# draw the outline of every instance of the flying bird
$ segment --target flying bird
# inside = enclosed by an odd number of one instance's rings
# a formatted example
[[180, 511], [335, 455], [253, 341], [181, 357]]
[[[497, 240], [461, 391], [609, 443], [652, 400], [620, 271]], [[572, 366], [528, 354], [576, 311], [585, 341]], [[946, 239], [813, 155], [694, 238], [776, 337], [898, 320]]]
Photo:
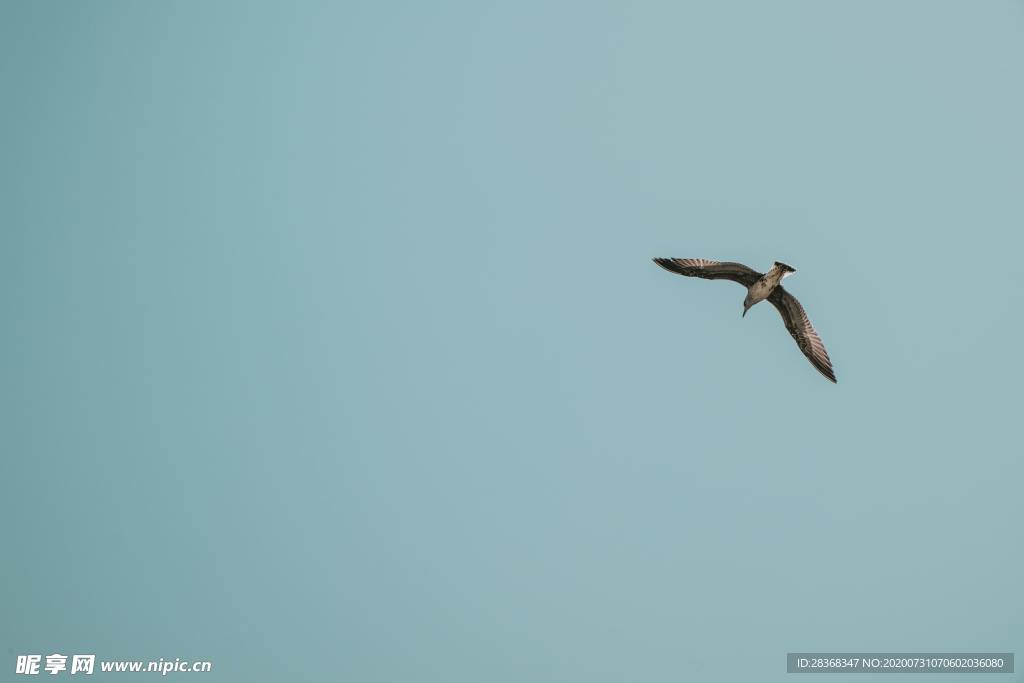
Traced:
[[767, 273], [760, 273], [743, 264], [735, 262], [722, 262], [704, 259], [654, 258], [655, 263], [669, 271], [686, 276], [708, 279], [726, 279], [739, 283], [748, 289], [743, 304], [743, 317], [752, 306], [767, 298], [779, 312], [787, 329], [803, 353], [817, 370], [833, 383], [837, 382], [830, 360], [823, 343], [811, 323], [804, 309], [797, 299], [782, 287], [781, 280], [797, 271], [790, 266], [777, 261]]

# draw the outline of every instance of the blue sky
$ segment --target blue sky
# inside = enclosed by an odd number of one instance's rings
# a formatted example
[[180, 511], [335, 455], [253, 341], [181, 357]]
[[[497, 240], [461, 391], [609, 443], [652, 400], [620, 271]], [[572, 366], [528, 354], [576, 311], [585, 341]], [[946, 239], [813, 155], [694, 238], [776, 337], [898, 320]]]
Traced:
[[[5, 593], [0, 639], [9, 654], [90, 651], [106, 659], [212, 659], [211, 680], [506, 681], [783, 680], [786, 651], [1016, 651], [1024, 637], [1019, 432], [1024, 160], [1024, 9], [1019, 2], [247, 3], [5, 2], [0, 5], [2, 231], [3, 402]], [[801, 299], [828, 348], [840, 382], [832, 386], [806, 362], [767, 303], [743, 318], [739, 285], [677, 278], [651, 264], [652, 256], [701, 257], [798, 268], [786, 287]]]

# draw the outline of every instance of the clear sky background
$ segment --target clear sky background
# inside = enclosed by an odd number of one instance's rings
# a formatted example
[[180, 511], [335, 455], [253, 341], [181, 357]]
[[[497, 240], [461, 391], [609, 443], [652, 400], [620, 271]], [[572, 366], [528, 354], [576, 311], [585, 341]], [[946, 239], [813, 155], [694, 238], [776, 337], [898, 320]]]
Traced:
[[[2, 315], [0, 680], [12, 676], [16, 654], [93, 653], [100, 658], [213, 660], [209, 681], [498, 682], [783, 681], [786, 651], [1024, 651], [1024, 464], [1020, 442], [1024, 281], [1024, 6], [1020, 1], [716, 2], [4, 2], [0, 3], [0, 303]], [[701, 257], [798, 268], [786, 286], [802, 300], [833, 358], [840, 384], [827, 383], [802, 356], [767, 303], [743, 318], [739, 285], [679, 278], [652, 265], [652, 256]]]

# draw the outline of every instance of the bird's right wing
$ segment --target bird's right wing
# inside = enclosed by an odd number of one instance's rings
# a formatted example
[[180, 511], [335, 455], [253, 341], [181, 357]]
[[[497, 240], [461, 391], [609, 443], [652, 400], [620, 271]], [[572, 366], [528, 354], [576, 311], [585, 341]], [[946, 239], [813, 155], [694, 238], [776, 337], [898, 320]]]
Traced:
[[728, 279], [748, 287], [755, 283], [763, 274], [758, 272], [741, 263], [731, 262], [722, 262], [705, 259], [653, 258], [654, 262], [665, 269], [681, 275], [709, 279]]
[[824, 345], [811, 323], [803, 307], [795, 297], [779, 285], [773, 290], [768, 299], [779, 311], [787, 329], [796, 342], [802, 352], [819, 372], [834, 383], [837, 381], [828, 355]]

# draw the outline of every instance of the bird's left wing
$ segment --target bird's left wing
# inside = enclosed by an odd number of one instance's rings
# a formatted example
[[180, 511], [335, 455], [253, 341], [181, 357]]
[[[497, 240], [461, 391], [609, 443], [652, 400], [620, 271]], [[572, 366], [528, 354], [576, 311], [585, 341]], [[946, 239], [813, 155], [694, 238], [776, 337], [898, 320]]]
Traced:
[[779, 285], [773, 290], [768, 299], [779, 311], [787, 329], [796, 342], [802, 352], [816, 369], [833, 383], [837, 382], [830, 360], [824, 345], [811, 323], [803, 307], [795, 297]]
[[733, 262], [722, 262], [706, 259], [654, 258], [654, 262], [663, 268], [672, 272], [686, 276], [708, 279], [727, 279], [739, 283], [748, 288], [760, 278], [762, 274], [741, 263]]

